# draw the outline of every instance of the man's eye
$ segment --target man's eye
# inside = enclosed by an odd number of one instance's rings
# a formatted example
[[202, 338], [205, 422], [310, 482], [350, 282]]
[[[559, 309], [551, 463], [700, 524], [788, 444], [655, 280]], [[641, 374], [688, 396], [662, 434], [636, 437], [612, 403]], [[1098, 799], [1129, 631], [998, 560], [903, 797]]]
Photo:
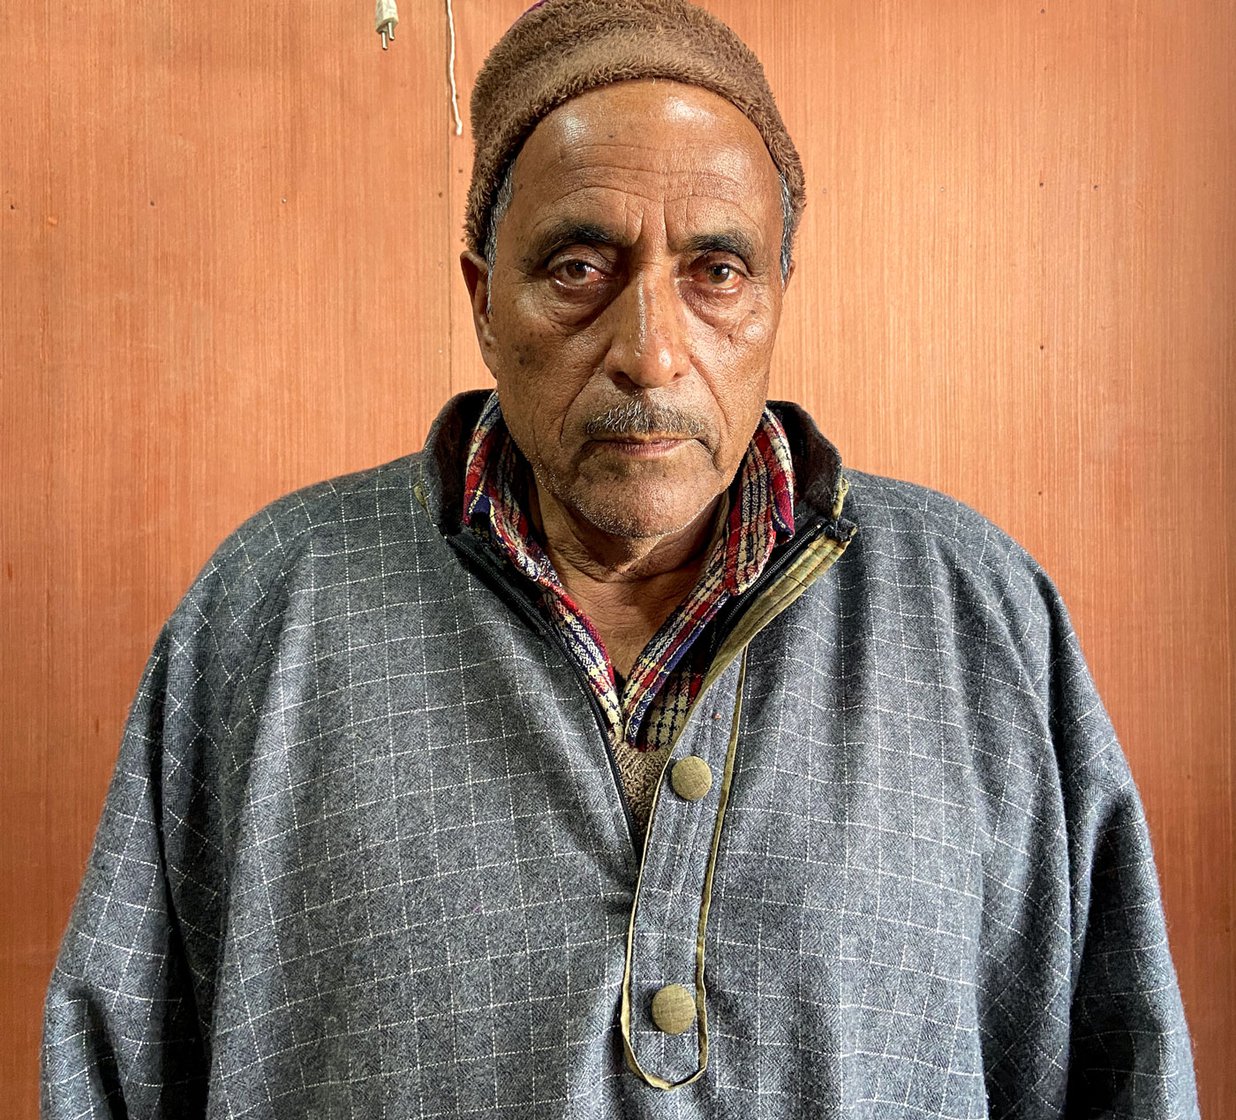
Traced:
[[698, 273], [701, 278], [708, 287], [720, 291], [727, 291], [736, 289], [742, 283], [743, 275], [737, 266], [729, 262], [719, 261], [705, 263]]
[[601, 278], [601, 272], [597, 267], [589, 262], [579, 259], [569, 259], [555, 264], [550, 271], [554, 277], [564, 283], [575, 286], [593, 283]]

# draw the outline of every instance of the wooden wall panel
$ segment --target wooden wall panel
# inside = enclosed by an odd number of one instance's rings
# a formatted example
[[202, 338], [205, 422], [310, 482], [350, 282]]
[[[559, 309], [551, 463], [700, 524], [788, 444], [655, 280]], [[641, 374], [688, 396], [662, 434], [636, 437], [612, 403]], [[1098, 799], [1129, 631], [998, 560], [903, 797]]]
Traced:
[[0, 267], [4, 395], [0, 447], [3, 492], [0, 813], [3, 981], [0, 985], [0, 1087], [6, 1117], [35, 1116], [36, 1053], [42, 993], [95, 826], [126, 710], [158, 627], [221, 538], [262, 504], [293, 487], [394, 457], [419, 445], [427, 419], [450, 391], [448, 285], [456, 277], [444, 152], [450, 104], [442, 95], [447, 38], [437, 3], [403, 0], [405, 31], [385, 55], [372, 28], [372, 5], [223, 2], [174, 8], [151, 0], [3, 6], [0, 66]]
[[[397, 42], [383, 55], [371, 30], [371, 5], [333, 0], [275, 5], [43, 2], [0, 12], [0, 895], [0, 1083], [9, 1116], [34, 1117], [39, 1004], [113, 763], [125, 709], [158, 626], [212, 548], [236, 523], [279, 492], [413, 449], [447, 393], [486, 382], [456, 264], [471, 140], [450, 130], [446, 15], [438, 0], [403, 0]], [[1232, 543], [1236, 350], [1236, 79], [1236, 10], [1198, 0], [985, 3], [981, 0], [709, 0], [761, 55], [803, 154], [811, 191], [775, 374], [774, 392], [806, 403], [854, 466], [922, 481], [974, 504], [1030, 547], [1061, 586], [1141, 787], [1156, 843], [1173, 943], [1194, 1035], [1205, 1116], [1236, 1115], [1233, 808]], [[455, 0], [461, 109], [480, 59], [527, 0]]]

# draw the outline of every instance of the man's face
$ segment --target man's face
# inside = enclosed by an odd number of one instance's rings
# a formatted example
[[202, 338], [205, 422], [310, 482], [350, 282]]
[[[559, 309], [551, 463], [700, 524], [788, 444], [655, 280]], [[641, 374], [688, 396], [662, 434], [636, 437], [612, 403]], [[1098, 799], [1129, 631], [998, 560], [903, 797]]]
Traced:
[[487, 282], [480, 259], [466, 253], [464, 264], [484, 358], [495, 379], [503, 414], [512, 436], [534, 470], [542, 503], [555, 500], [578, 525], [623, 539], [661, 537], [684, 530], [708, 510], [733, 479], [763, 408], [783, 289], [779, 265], [783, 217], [779, 177], [759, 133], [739, 110], [708, 91], [676, 83], [641, 81], [605, 87], [573, 99], [542, 120], [516, 157], [512, 204], [499, 226], [495, 266]]

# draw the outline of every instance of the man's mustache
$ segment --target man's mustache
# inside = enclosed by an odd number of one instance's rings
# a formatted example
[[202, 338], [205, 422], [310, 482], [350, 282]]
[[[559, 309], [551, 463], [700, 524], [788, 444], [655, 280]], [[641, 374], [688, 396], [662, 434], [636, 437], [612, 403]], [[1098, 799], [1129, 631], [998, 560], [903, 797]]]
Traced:
[[584, 425], [584, 433], [589, 438], [637, 435], [672, 434], [695, 438], [704, 437], [708, 432], [708, 426], [697, 416], [684, 410], [637, 397], [633, 397], [587, 420]]

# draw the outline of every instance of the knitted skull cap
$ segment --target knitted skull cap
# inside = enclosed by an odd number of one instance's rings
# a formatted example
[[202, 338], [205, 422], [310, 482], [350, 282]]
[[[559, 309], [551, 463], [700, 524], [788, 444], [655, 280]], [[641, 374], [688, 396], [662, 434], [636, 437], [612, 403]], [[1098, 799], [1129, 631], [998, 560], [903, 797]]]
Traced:
[[502, 177], [539, 121], [564, 102], [591, 89], [622, 81], [659, 78], [701, 87], [725, 99], [746, 115], [762, 136], [773, 161], [789, 187], [791, 208], [790, 235], [796, 228], [806, 199], [801, 161], [781, 117], [759, 60], [731, 29], [714, 16], [683, 0], [544, 0], [516, 21], [488, 55], [479, 73], [470, 101], [474, 159], [465, 220], [465, 236], [469, 249], [482, 253], [490, 214]]

